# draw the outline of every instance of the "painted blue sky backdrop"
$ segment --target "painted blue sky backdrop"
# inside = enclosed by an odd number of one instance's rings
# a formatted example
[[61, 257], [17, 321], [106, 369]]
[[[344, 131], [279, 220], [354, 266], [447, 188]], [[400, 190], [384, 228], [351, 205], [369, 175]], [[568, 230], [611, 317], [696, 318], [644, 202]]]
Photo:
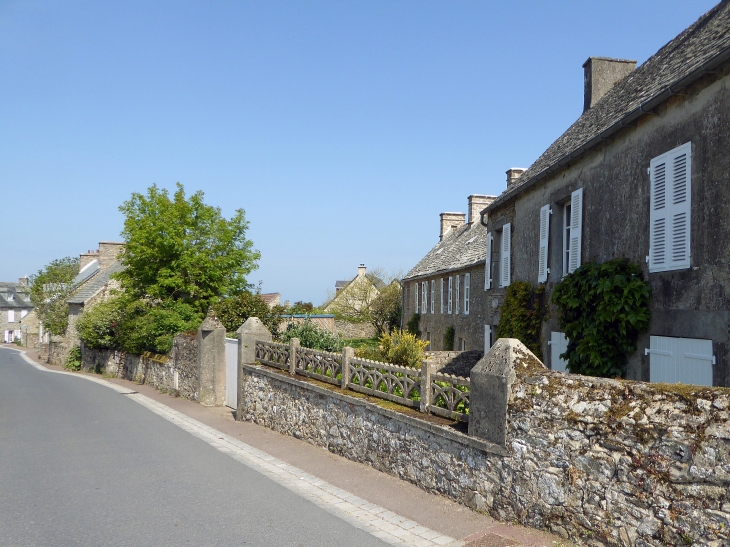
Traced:
[[499, 194], [505, 187], [505, 169], [528, 166], [582, 113], [583, 63], [590, 55], [635, 59], [641, 63], [715, 4], [705, 0], [504, 2], [428, 1], [307, 2], [61, 1], [0, 0], [0, 180], [3, 188], [0, 221], [0, 281], [35, 272], [51, 260], [97, 248], [99, 240], [118, 240], [123, 221], [118, 206], [134, 192], [144, 192], [152, 183], [173, 190], [179, 180], [189, 193], [199, 190], [228, 217], [243, 207], [251, 226], [248, 234], [263, 257], [249, 281], [263, 281], [263, 292], [282, 292], [282, 299], [322, 302], [336, 280], [353, 278], [358, 264], [407, 272], [438, 240], [438, 213], [465, 210], [469, 193]]

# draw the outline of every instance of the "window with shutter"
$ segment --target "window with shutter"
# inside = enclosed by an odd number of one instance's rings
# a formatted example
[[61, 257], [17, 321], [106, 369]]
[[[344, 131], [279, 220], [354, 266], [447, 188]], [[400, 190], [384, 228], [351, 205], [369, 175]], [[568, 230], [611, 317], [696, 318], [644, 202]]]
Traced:
[[570, 209], [570, 225], [569, 246], [568, 269], [568, 273], [575, 271], [581, 264], [582, 227], [582, 203], [583, 189], [580, 188], [571, 194]]
[[539, 262], [538, 267], [538, 283], [546, 282], [548, 277], [549, 270], [548, 265], [548, 238], [549, 236], [550, 204], [544, 206], [540, 209], [539, 224], [539, 243], [538, 258]]
[[511, 253], [511, 224], [508, 223], [503, 226], [501, 241], [500, 266], [500, 287], [507, 287], [510, 283], [510, 275], [511, 265], [510, 261]]
[[422, 285], [422, 314], [426, 314], [428, 310], [428, 301], [427, 284], [424, 280], [421, 285]]
[[8, 317], [7, 321], [10, 323], [14, 322], [15, 320], [15, 314], [14, 310], [9, 310], [7, 313], [7, 317]]
[[460, 299], [460, 277], [458, 274], [455, 279], [456, 283], [455, 288], [455, 314], [459, 315]]
[[452, 314], [452, 296], [453, 282], [453, 278], [450, 276], [448, 279], [448, 305], [447, 310], [448, 314]]
[[690, 268], [691, 186], [691, 142], [682, 145], [650, 161], [650, 232], [649, 273]]
[[440, 313], [443, 314], [444, 312], [444, 303], [445, 299], [444, 288], [444, 278], [440, 278], [441, 294], [441, 300]]
[[434, 301], [436, 298], [436, 280], [432, 278], [431, 283], [431, 314], [435, 313], [436, 308], [436, 304]]
[[464, 277], [464, 296], [463, 313], [467, 315], [469, 314], [470, 298], [470, 273], [466, 273]]
[[493, 237], [492, 233], [488, 233], [487, 237], [486, 246], [485, 273], [485, 281], [484, 290], [492, 289], [492, 272], [491, 261], [493, 249]]
[[418, 282], [416, 282], [413, 287], [415, 309], [414, 313], [419, 313], [419, 307], [418, 298], [419, 286]]

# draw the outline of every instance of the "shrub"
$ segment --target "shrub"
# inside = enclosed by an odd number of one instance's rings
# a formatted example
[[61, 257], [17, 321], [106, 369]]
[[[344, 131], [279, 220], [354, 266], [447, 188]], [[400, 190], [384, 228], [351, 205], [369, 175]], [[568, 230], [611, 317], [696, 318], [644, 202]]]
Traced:
[[88, 348], [97, 349], [117, 348], [119, 343], [117, 336], [117, 331], [122, 318], [122, 301], [118, 298], [113, 298], [86, 310], [77, 318], [76, 327], [80, 339]]
[[244, 292], [234, 296], [223, 299], [213, 305], [213, 309], [217, 317], [225, 327], [228, 333], [234, 333], [250, 317], [258, 317], [272, 334], [276, 335], [282, 320], [283, 307], [277, 306], [270, 308], [259, 295], [248, 292]]
[[455, 339], [455, 330], [453, 326], [448, 326], [444, 334], [443, 347], [444, 351], [453, 351], [454, 347]]
[[81, 371], [81, 351], [80, 346], [73, 346], [70, 351], [64, 366], [67, 370], [76, 371]]
[[547, 316], [547, 311], [544, 302], [544, 286], [533, 287], [530, 283], [522, 281], [512, 281], [506, 290], [504, 302], [502, 306], [500, 321], [496, 331], [497, 338], [517, 338], [541, 360], [541, 335], [542, 323]]
[[635, 351], [639, 332], [647, 327], [649, 319], [649, 285], [644, 281], [640, 267], [624, 259], [617, 259], [602, 264], [586, 263], [567, 276], [554, 289], [552, 300], [558, 307], [560, 325], [569, 340], [567, 350], [561, 357], [568, 360], [567, 367], [571, 372], [594, 376], [612, 377], [625, 375], [627, 355]]
[[383, 333], [380, 338], [380, 352], [384, 360], [391, 363], [404, 366], [415, 367], [420, 367], [425, 355], [424, 353], [430, 342], [420, 340], [413, 334], [409, 332], [400, 330], [395, 330], [391, 333]]
[[119, 347], [128, 352], [138, 354], [148, 351], [160, 354], [167, 354], [172, 348], [174, 337], [181, 332], [197, 330], [203, 318], [192, 305], [178, 301], [170, 301], [158, 304], [140, 300], [134, 300], [124, 307], [122, 321], [118, 328]]
[[313, 349], [332, 352], [341, 351], [344, 346], [344, 339], [338, 335], [334, 334], [329, 331], [314, 324], [310, 319], [307, 319], [300, 323], [290, 323], [284, 333], [280, 336], [280, 340], [285, 343], [289, 342], [293, 338], [298, 338], [302, 346]]
[[406, 325], [406, 331], [411, 334], [417, 337], [421, 335], [421, 331], [419, 329], [420, 317], [421, 317], [419, 313], [414, 313]]

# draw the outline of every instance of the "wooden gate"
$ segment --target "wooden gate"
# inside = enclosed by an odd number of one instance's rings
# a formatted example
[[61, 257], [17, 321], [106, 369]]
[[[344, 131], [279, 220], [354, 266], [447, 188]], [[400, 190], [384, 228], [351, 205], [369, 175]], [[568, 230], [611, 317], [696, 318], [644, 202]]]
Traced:
[[225, 338], [225, 345], [226, 371], [226, 388], [225, 392], [226, 406], [233, 408], [237, 408], [237, 399], [238, 369], [237, 365], [238, 357], [238, 339]]

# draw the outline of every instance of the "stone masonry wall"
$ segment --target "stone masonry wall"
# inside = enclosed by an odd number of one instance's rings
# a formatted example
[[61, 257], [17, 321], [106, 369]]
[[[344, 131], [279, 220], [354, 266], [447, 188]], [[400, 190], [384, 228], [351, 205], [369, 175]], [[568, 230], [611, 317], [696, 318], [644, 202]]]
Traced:
[[258, 366], [243, 365], [242, 398], [239, 417], [306, 441], [414, 483], [429, 491], [440, 493], [504, 521], [514, 521], [598, 546], [636, 547], [689, 544], [716, 547], [728, 545], [730, 526], [730, 391], [725, 389], [672, 386], [590, 378], [533, 368], [516, 379], [507, 411], [507, 447], [495, 446], [444, 427], [406, 416], [349, 396], [308, 384]]
[[118, 350], [108, 350], [90, 349], [82, 346], [82, 370], [101, 373], [170, 391], [176, 391], [184, 398], [197, 401], [199, 389], [197, 358], [197, 337], [185, 334], [176, 336], [170, 356], [166, 356], [149, 353], [137, 355]]
[[334, 320], [334, 332], [341, 335], [345, 338], [372, 338], [376, 336], [377, 332], [374, 326], [370, 323], [355, 323], [339, 320]]

